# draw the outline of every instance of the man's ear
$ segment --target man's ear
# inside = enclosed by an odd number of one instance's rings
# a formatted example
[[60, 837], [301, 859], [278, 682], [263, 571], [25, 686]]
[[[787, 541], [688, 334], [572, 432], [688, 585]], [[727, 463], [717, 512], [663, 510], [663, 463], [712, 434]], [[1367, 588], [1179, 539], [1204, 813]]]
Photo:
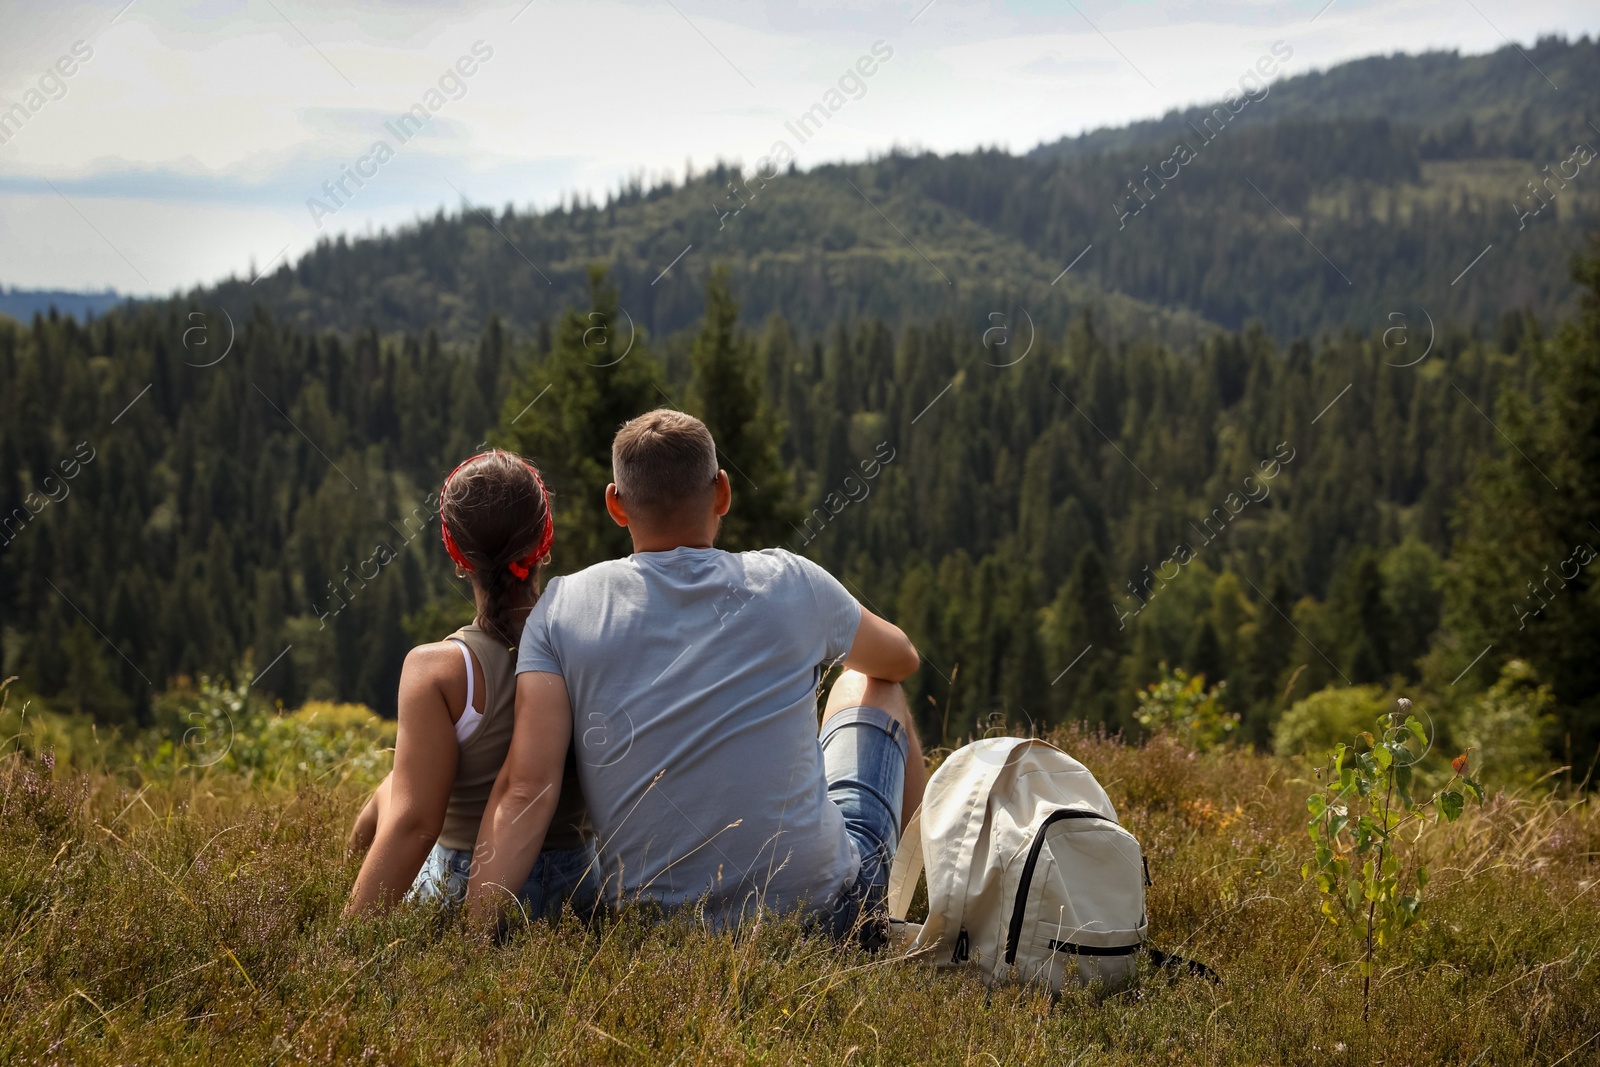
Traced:
[[731, 507], [731, 483], [725, 471], [719, 469], [714, 490], [714, 513], [719, 517], [725, 516]]
[[606, 486], [604, 502], [607, 512], [616, 524], [621, 527], [629, 526], [630, 521], [619, 495], [615, 483], [611, 483]]

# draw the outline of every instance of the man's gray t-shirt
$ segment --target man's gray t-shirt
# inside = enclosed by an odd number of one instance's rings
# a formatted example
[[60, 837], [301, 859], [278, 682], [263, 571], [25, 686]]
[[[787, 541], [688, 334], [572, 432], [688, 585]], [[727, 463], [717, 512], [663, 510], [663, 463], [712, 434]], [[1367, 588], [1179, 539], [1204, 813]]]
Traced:
[[607, 899], [685, 904], [706, 896], [718, 918], [735, 917], [759, 903], [785, 911], [803, 902], [825, 907], [857, 878], [860, 858], [838, 808], [828, 800], [814, 699], [821, 666], [844, 657], [854, 640], [862, 612], [856, 600], [823, 568], [781, 549], [732, 554], [718, 549], [682, 548], [636, 554], [551, 580], [526, 622], [517, 663], [518, 672], [537, 671], [563, 675], [571, 700], [580, 781], [599, 843]]

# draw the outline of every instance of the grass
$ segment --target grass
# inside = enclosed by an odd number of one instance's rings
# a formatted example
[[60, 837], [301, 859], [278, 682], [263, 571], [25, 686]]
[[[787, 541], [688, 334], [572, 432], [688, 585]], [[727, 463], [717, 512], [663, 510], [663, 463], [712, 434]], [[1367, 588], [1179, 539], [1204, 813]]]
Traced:
[[1432, 870], [1422, 931], [1379, 956], [1371, 1030], [1363, 1029], [1356, 938], [1319, 917], [1315, 890], [1302, 880], [1306, 786], [1287, 762], [1236, 750], [1192, 754], [1163, 737], [1137, 748], [1075, 731], [1055, 738], [1095, 770], [1149, 855], [1154, 880], [1149, 905], [1154, 944], [1213, 964], [1224, 984], [1154, 978], [1115, 997], [1075, 991], [1055, 1002], [1033, 988], [987, 989], [969, 974], [909, 965], [804, 938], [793, 921], [769, 919], [740, 937], [703, 931], [689, 917], [658, 925], [632, 913], [587, 928], [573, 919], [519, 929], [500, 946], [420, 908], [342, 929], [338, 914], [357, 868], [343, 856], [342, 838], [368, 784], [360, 774], [267, 781], [217, 767], [159, 771], [56, 766], [48, 756], [12, 751], [0, 765], [0, 1061], [8, 1064], [238, 1063], [1089, 1064], [1484, 1064], [1600, 1062], [1600, 820], [1587, 800], [1501, 795], [1416, 843]]

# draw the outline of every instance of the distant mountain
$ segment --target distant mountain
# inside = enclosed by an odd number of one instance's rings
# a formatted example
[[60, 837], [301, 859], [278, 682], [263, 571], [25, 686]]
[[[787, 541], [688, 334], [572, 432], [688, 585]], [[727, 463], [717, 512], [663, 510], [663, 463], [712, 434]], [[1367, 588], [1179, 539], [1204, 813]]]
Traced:
[[81, 320], [91, 316], [98, 316], [128, 300], [110, 289], [97, 293], [60, 290], [29, 290], [0, 287], [0, 313], [25, 322], [31, 319], [34, 314], [48, 314], [53, 309]]
[[234, 279], [192, 297], [243, 314], [261, 300], [281, 319], [312, 329], [438, 332], [447, 342], [474, 343], [492, 315], [525, 334], [587, 298], [589, 264], [607, 265], [629, 319], [659, 335], [696, 322], [712, 262], [730, 262], [747, 322], [781, 312], [802, 335], [817, 336], [842, 319], [872, 317], [894, 326], [944, 315], [981, 333], [990, 315], [1023, 309], [1047, 330], [1088, 309], [1112, 341], [1146, 335], [1182, 348], [1218, 326], [1235, 329], [1256, 318], [1278, 339], [1388, 328], [1393, 314], [1489, 329], [1507, 310], [1525, 309], [1548, 321], [1572, 312], [1566, 265], [1588, 231], [1600, 228], [1600, 170], [1590, 154], [1600, 138], [1600, 46], [1552, 39], [1478, 56], [1436, 53], [1369, 58], [1277, 82], [1266, 94], [1041, 147], [1023, 157], [989, 150], [948, 156], [894, 154], [869, 162], [755, 176], [722, 165], [683, 184], [622, 190], [603, 203], [576, 203], [538, 214], [468, 208], [370, 239], [329, 241], [253, 285]]
[[[1381, 119], [1418, 130], [1421, 159], [1492, 157], [1547, 160], [1555, 152], [1600, 134], [1589, 122], [1600, 122], [1600, 43], [1585, 37], [1571, 43], [1559, 37], [1545, 37], [1527, 50], [1511, 44], [1491, 53], [1463, 57], [1456, 51], [1370, 57], [1275, 81], [1236, 117], [1240, 128], [1287, 120]], [[1041, 160], [1069, 160], [1150, 145], [1165, 146], [1175, 136], [1187, 136], [1190, 123], [1199, 124], [1211, 111], [1211, 105], [1201, 105], [1116, 128], [1104, 128], [1035, 147], [1028, 155]]]
[[895, 324], [942, 315], [984, 323], [987, 314], [1023, 306], [1041, 323], [1063, 327], [1069, 315], [1090, 308], [1112, 337], [1153, 334], [1181, 346], [1216, 328], [1185, 308], [1166, 309], [1104, 289], [1083, 270], [1060, 276], [1070, 256], [996, 231], [903, 179], [901, 164], [938, 168], [946, 162], [930, 156], [863, 166], [826, 166], [809, 172], [787, 171], [763, 180], [720, 166], [684, 185], [628, 190], [602, 205], [567, 206], [537, 215], [471, 207], [370, 239], [330, 241], [254, 283], [233, 279], [200, 296], [239, 312], [263, 300], [279, 319], [307, 328], [437, 331], [447, 340], [474, 342], [492, 314], [525, 333], [588, 299], [588, 267], [603, 262], [630, 319], [659, 335], [696, 323], [703, 311], [705, 279], [714, 261], [733, 264], [744, 319], [756, 323], [779, 311], [803, 334], [822, 332], [840, 318], [876, 317]]

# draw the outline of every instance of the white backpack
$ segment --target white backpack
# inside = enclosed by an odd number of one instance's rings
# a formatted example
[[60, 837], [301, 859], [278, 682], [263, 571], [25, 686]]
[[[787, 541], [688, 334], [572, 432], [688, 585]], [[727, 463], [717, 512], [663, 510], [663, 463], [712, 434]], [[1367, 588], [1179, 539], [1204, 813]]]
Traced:
[[[930, 778], [922, 805], [907, 827], [892, 866], [888, 890], [892, 944], [907, 955], [941, 965], [976, 963], [989, 982], [1044, 981], [1057, 993], [1069, 982], [1119, 988], [1133, 982], [1146, 935], [1145, 888], [1149, 878], [1138, 841], [1120, 825], [1108, 796], [1088, 768], [1046, 741], [1017, 738], [989, 738], [958, 748]], [[929, 915], [922, 926], [904, 921], [923, 866], [927, 872]]]

